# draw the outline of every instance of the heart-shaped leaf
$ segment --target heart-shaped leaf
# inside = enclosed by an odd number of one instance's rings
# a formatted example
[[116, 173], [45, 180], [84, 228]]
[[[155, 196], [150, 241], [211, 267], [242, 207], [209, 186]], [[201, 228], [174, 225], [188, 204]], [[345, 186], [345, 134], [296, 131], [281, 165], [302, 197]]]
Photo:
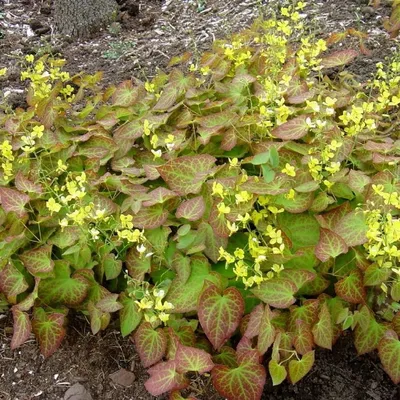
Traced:
[[289, 378], [292, 384], [296, 383], [304, 377], [311, 369], [314, 363], [315, 357], [315, 351], [311, 351], [303, 355], [301, 361], [295, 360], [291, 360], [289, 363]]
[[189, 372], [197, 372], [200, 374], [202, 374], [209, 371], [213, 368], [214, 364], [211, 359], [211, 355], [205, 351], [194, 347], [179, 345], [176, 354], [175, 359], [177, 367], [177, 371], [181, 373]]
[[321, 347], [332, 350], [333, 335], [333, 331], [331, 317], [328, 307], [325, 302], [322, 306], [318, 316], [318, 320], [312, 329], [315, 344]]
[[232, 335], [238, 327], [244, 311], [244, 301], [239, 290], [234, 287], [230, 287], [223, 292], [216, 286], [212, 284], [200, 295], [198, 314], [200, 323], [206, 335], [216, 350], [219, 350], [223, 345]]
[[15, 306], [12, 307], [13, 321], [14, 322], [13, 329], [13, 334], [11, 342], [11, 349], [15, 349], [23, 344], [28, 339], [30, 335], [32, 330], [32, 326], [29, 315], [25, 312], [22, 311]]
[[389, 330], [385, 334], [379, 344], [378, 349], [380, 359], [382, 363], [384, 369], [388, 374], [394, 383], [396, 384], [400, 383], [400, 342], [397, 335], [394, 331]]
[[293, 304], [296, 300], [294, 295], [297, 291], [297, 287], [294, 283], [287, 279], [275, 278], [271, 279], [263, 282], [257, 287], [251, 290], [254, 295], [265, 303], [276, 308], [286, 308]]
[[285, 380], [287, 376], [287, 372], [286, 368], [282, 365], [281, 365], [275, 360], [271, 359], [268, 365], [269, 372], [271, 376], [273, 384], [273, 386], [275, 386], [280, 384]]

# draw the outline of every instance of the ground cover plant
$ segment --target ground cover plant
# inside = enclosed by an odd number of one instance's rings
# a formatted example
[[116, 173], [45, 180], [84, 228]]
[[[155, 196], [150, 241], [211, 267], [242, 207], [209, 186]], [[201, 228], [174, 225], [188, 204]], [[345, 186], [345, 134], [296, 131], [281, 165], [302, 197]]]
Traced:
[[[179, 399], [198, 373], [211, 380], [220, 394], [229, 399], [259, 399], [267, 376], [277, 385], [286, 379], [295, 384], [311, 370], [316, 346], [330, 349], [343, 331], [352, 330], [359, 355], [377, 349], [383, 366], [395, 383], [400, 382], [400, 276], [399, 167], [398, 125], [400, 62], [396, 57], [378, 65], [375, 78], [362, 84], [341, 68], [367, 49], [327, 49], [349, 34], [363, 38], [356, 30], [324, 40], [306, 34], [301, 19], [304, 2], [282, 8], [276, 18], [258, 22], [229, 41], [219, 41], [198, 60], [186, 54], [171, 61], [171, 66], [180, 66], [147, 82], [127, 81], [104, 90], [100, 89], [101, 74], [71, 76], [62, 70], [63, 60], [27, 55], [22, 80], [29, 80], [28, 109], [4, 110], [0, 117], [1, 184], [0, 189], [0, 306], [5, 310], [10, 307], [14, 318], [13, 349], [24, 343], [33, 331], [45, 356], [50, 356], [62, 342], [70, 309], [87, 315], [94, 334], [106, 328], [114, 315], [118, 316], [122, 335], [131, 337], [150, 376], [145, 386], [153, 396], [169, 392], [172, 399]], [[190, 62], [189, 71], [183, 72], [185, 62]]]

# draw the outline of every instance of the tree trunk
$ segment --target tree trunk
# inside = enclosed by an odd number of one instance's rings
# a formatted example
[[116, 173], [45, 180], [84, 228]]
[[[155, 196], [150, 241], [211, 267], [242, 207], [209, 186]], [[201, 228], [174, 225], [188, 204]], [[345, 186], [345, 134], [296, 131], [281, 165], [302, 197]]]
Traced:
[[89, 35], [109, 23], [116, 17], [118, 6], [115, 0], [54, 0], [54, 18], [56, 30], [61, 34], [76, 37], [84, 37]]

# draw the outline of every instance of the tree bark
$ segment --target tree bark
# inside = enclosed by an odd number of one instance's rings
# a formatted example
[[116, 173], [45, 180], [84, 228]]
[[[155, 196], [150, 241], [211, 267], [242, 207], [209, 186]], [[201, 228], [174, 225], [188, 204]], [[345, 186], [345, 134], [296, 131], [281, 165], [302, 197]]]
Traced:
[[67, 35], [73, 37], [83, 37], [88, 36], [115, 19], [118, 11], [118, 6], [115, 0], [54, 0], [54, 19], [56, 30], [63, 35]]

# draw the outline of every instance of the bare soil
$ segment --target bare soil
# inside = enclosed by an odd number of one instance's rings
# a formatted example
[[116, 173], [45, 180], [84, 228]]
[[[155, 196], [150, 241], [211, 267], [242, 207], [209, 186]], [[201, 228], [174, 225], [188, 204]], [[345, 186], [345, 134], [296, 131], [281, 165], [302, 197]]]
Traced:
[[[67, 69], [72, 73], [83, 71], [93, 73], [100, 70], [104, 71], [104, 84], [116, 83], [134, 76], [143, 79], [152, 77], [158, 69], [166, 69], [170, 57], [190, 51], [196, 55], [209, 48], [214, 39], [228, 36], [246, 27], [261, 14], [269, 14], [277, 0], [150, 0], [136, 1], [137, 12], [122, 11], [117, 22], [90, 39], [74, 41], [58, 37], [52, 24], [52, 5], [50, 0], [0, 0], [0, 68], [8, 66], [8, 73], [0, 82], [0, 90], [6, 92], [11, 106], [24, 106], [24, 85], [19, 80], [21, 59], [27, 54], [59, 54], [67, 59]], [[82, 316], [71, 317], [67, 336], [57, 353], [45, 360], [40, 354], [33, 336], [21, 349], [11, 351], [12, 320], [9, 315], [0, 314], [0, 400], [64, 399], [66, 390], [78, 382], [86, 388], [92, 399], [145, 400], [154, 399], [145, 390], [144, 385], [147, 375], [129, 338], [122, 339], [115, 325], [96, 336], [92, 335], [88, 324]], [[393, 384], [382, 369], [375, 354], [357, 356], [349, 335], [339, 340], [333, 351], [317, 350], [316, 363], [311, 373], [295, 386], [286, 383], [274, 388], [269, 380], [265, 388], [263, 399], [274, 400], [323, 400], [327, 399], [370, 400], [383, 400], [400, 399], [400, 387]], [[390, 40], [382, 25], [382, 20], [391, 12], [385, 0], [377, 11], [370, 7], [367, 0], [310, 0], [305, 17], [311, 30], [325, 38], [329, 33], [353, 27], [369, 34], [366, 44], [371, 54], [361, 55], [349, 69], [361, 80], [367, 80], [373, 72], [375, 64], [391, 54], [398, 46], [398, 40]], [[188, 392], [202, 400], [216, 400], [221, 399], [211, 390], [208, 380], [196, 379]], [[128, 388], [114, 383], [109, 376], [122, 368], [134, 374], [136, 379]], [[356, 47], [354, 39], [349, 45]]]

